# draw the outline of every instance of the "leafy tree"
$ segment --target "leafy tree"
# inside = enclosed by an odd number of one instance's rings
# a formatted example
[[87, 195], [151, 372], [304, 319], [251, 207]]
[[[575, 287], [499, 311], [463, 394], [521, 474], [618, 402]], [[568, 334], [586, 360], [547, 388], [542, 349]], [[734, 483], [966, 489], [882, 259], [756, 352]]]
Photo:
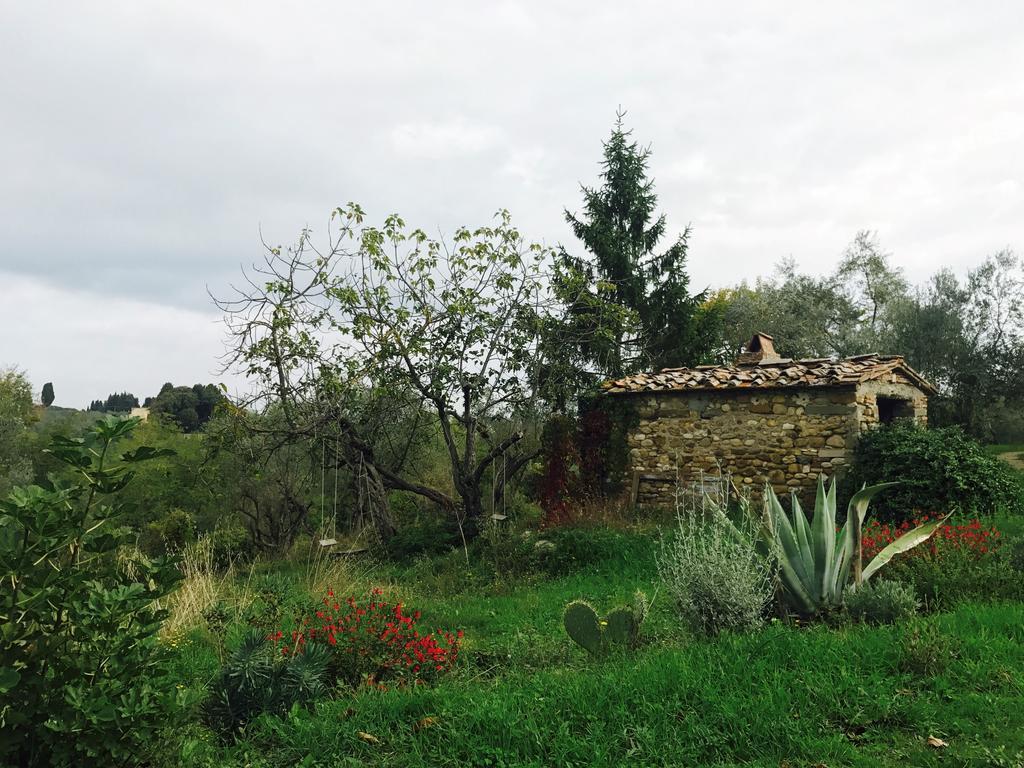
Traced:
[[876, 233], [861, 229], [847, 249], [835, 273], [834, 280], [858, 315], [851, 327], [855, 329], [852, 337], [844, 340], [847, 354], [865, 353], [876, 351], [879, 339], [884, 336], [889, 313], [907, 295], [908, 284], [901, 270], [891, 264], [891, 254], [882, 250]]
[[202, 428], [210, 419], [217, 405], [225, 399], [220, 389], [214, 384], [175, 387], [168, 383], [163, 385], [158, 395], [154, 398], [147, 400], [151, 413], [155, 416], [163, 416], [171, 420], [185, 432], [195, 432]]
[[657, 196], [647, 168], [651, 152], [632, 141], [619, 113], [609, 141], [605, 142], [599, 188], [582, 187], [584, 203], [581, 215], [565, 211], [566, 220], [587, 251], [587, 256], [572, 256], [563, 249], [556, 259], [555, 290], [567, 306], [561, 343], [577, 346], [582, 363], [594, 366], [599, 375], [615, 377], [636, 369], [696, 364], [709, 354], [716, 340], [717, 319], [700, 311], [705, 294], [691, 295], [685, 266], [690, 228], [686, 228], [663, 252], [656, 250], [668, 231], [665, 215], [656, 215]]
[[37, 486], [18, 487], [0, 506], [0, 577], [4, 584], [0, 599], [0, 763], [25, 766], [120, 765], [148, 762], [156, 735], [175, 722], [178, 711], [174, 680], [167, 672], [168, 650], [156, 640], [164, 613], [156, 604], [174, 588], [178, 573], [171, 563], [113, 556], [129, 532], [118, 524], [122, 509], [117, 495], [132, 480], [132, 467], [161, 453], [145, 446], [118, 454], [117, 443], [129, 435], [139, 420], [106, 417], [80, 439], [57, 438], [52, 445], [53, 454], [74, 469], [74, 482], [47, 490]]
[[755, 332], [762, 331], [775, 336], [777, 350], [784, 356], [794, 358], [843, 357], [874, 352], [884, 353], [892, 351], [892, 323], [908, 293], [908, 285], [900, 269], [891, 263], [891, 255], [882, 249], [876, 234], [863, 230], [858, 232], [832, 274], [821, 277], [799, 273], [792, 259], [781, 260], [772, 277], [758, 278], [752, 286], [745, 282], [724, 292], [724, 336], [726, 343], [719, 357], [730, 361]]
[[720, 354], [722, 362], [730, 362], [756, 332], [765, 332], [774, 336], [777, 350], [782, 356], [796, 359], [847, 355], [847, 340], [855, 334], [851, 329], [860, 314], [832, 277], [821, 278], [798, 273], [793, 260], [784, 260], [776, 266], [776, 276], [757, 279], [753, 286], [745, 282], [720, 294], [724, 303], [723, 344]]
[[199, 400], [192, 388], [181, 386], [160, 394], [151, 402], [150, 411], [153, 416], [165, 416], [185, 432], [194, 432], [200, 427], [200, 420], [198, 412]]
[[127, 413], [132, 409], [139, 406], [139, 402], [137, 398], [134, 394], [127, 392], [121, 392], [117, 393], [112, 393], [104, 400], [95, 400], [91, 402], [89, 410], [100, 412]]
[[280, 442], [280, 412], [273, 410], [264, 414], [240, 413], [210, 422], [207, 435], [221, 484], [229, 486], [231, 490], [222, 510], [231, 513], [241, 520], [256, 550], [279, 553], [288, 549], [300, 533], [312, 533], [321, 480], [317, 465], [321, 457], [315, 449], [322, 447], [298, 441]]
[[1010, 251], [1003, 251], [988, 258], [962, 280], [946, 269], [937, 273], [928, 284], [909, 295], [893, 311], [888, 347], [905, 354], [909, 362], [933, 381], [940, 389], [940, 397], [931, 403], [930, 416], [934, 424], [960, 424], [971, 434], [985, 440], [998, 439], [1008, 442], [1024, 438], [1024, 299], [1024, 262]]
[[32, 474], [32, 465], [27, 453], [30, 438], [29, 427], [33, 420], [32, 397], [31, 386], [25, 374], [13, 368], [0, 370], [0, 498], [2, 498], [12, 486], [30, 481]]
[[774, 278], [759, 278], [754, 285], [745, 283], [717, 294], [725, 304], [723, 341], [719, 356], [727, 362], [756, 330], [774, 334], [779, 353], [792, 358], [847, 356], [872, 352], [899, 354], [937, 386], [940, 394], [930, 404], [930, 421], [937, 425], [958, 424], [977, 438], [1010, 442], [1024, 438], [1024, 264], [1012, 251], [999, 251], [961, 279], [948, 270], [939, 270], [925, 285], [912, 289], [872, 233], [860, 231], [833, 274], [823, 277], [799, 274], [790, 260], [781, 263]]
[[53, 385], [50, 381], [43, 385], [41, 397], [42, 404], [46, 407], [49, 407], [53, 403], [55, 398]]
[[[457, 230], [450, 244], [431, 239], [421, 230], [408, 231], [399, 216], [388, 216], [382, 228], [362, 227], [363, 210], [352, 204], [336, 211], [328, 249], [315, 249], [306, 231], [292, 249], [269, 248], [261, 285], [231, 301], [221, 301], [234, 335], [231, 360], [257, 384], [255, 398], [241, 405], [281, 410], [281, 441], [313, 440], [329, 435], [330, 463], [358, 468], [367, 515], [383, 538], [394, 532], [386, 495], [394, 489], [418, 495], [451, 512], [470, 536], [482, 515], [484, 484], [492, 478], [497, 490], [537, 453], [528, 448], [523, 426], [536, 405], [529, 379], [539, 362], [539, 338], [545, 301], [540, 269], [547, 252], [539, 246], [526, 244], [504, 211], [493, 226]], [[419, 430], [439, 436], [448, 458], [445, 482], [419, 480], [406, 466], [383, 459], [364, 425], [373, 421], [370, 415], [399, 409], [422, 415]], [[499, 480], [490, 470], [499, 459], [503, 468]]]

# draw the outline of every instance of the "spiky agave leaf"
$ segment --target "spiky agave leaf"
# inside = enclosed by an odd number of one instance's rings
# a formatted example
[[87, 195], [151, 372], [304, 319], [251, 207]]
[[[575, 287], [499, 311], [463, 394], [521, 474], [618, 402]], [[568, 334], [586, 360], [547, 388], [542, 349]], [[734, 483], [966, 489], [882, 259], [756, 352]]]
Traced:
[[895, 482], [888, 482], [870, 486], [864, 485], [849, 501], [847, 511], [847, 519], [839, 535], [841, 556], [841, 561], [835, 575], [835, 582], [834, 591], [839, 598], [849, 581], [850, 570], [855, 546], [854, 537], [854, 528], [850, 522], [852, 516], [856, 515], [862, 529], [870, 502], [879, 492], [899, 484]]
[[811, 525], [813, 560], [813, 575], [812, 594], [819, 603], [823, 601], [828, 602], [831, 597], [831, 584], [835, 560], [835, 515], [834, 502], [826, 492], [823, 475], [818, 475], [813, 521]]
[[942, 518], [919, 526], [907, 532], [881, 550], [871, 561], [863, 571], [862, 579], [865, 583], [872, 575], [885, 565], [896, 555], [909, 550], [925, 541], [933, 535], [935, 531], [945, 523], [953, 512], [951, 512]]
[[809, 613], [814, 612], [817, 604], [808, 590], [810, 580], [808, 568], [811, 558], [809, 544], [806, 549], [802, 547], [771, 485], [765, 484], [765, 521], [762, 527], [762, 538], [779, 564], [780, 577], [786, 591], [795, 602], [800, 610]]
[[[854, 528], [849, 521], [854, 514], [861, 523], [866, 515], [869, 502], [876, 494], [896, 483], [886, 483], [863, 488], [850, 500], [846, 524], [836, 533], [836, 483], [834, 479], [827, 485], [824, 476], [820, 474], [817, 484], [813, 520], [809, 521], [796, 495], [792, 494], [790, 515], [786, 514], [773, 489], [766, 484], [764, 519], [766, 523], [762, 528], [762, 534], [779, 563], [783, 586], [797, 609], [807, 613], [815, 613], [822, 605], [837, 604], [848, 581], [854, 549], [852, 537]], [[907, 549], [915, 544], [907, 542]]]

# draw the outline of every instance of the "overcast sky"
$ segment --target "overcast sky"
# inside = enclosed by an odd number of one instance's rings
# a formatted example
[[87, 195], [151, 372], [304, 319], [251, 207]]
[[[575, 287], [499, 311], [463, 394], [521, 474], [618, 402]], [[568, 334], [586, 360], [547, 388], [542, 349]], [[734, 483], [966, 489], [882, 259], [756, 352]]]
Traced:
[[621, 104], [636, 138], [653, 146], [652, 171], [672, 231], [693, 223], [690, 268], [696, 287], [725, 285], [768, 272], [781, 257], [792, 256], [806, 271], [827, 272], [859, 228], [873, 229], [913, 281], [922, 280], [940, 264], [963, 270], [1002, 247], [1024, 248], [1024, 4], [1017, 2], [704, 3], [528, 2], [69, 2], [0, 2], [0, 363], [27, 369], [37, 389], [53, 380], [59, 405], [81, 406], [116, 389], [154, 395], [162, 382], [216, 381], [222, 330], [205, 291], [221, 292], [260, 251], [259, 236], [285, 244], [306, 224], [321, 232], [332, 206], [358, 200], [376, 222], [392, 211], [433, 233], [483, 223], [505, 206], [529, 239], [574, 246], [561, 211], [579, 206], [578, 182], [594, 183], [601, 145]]

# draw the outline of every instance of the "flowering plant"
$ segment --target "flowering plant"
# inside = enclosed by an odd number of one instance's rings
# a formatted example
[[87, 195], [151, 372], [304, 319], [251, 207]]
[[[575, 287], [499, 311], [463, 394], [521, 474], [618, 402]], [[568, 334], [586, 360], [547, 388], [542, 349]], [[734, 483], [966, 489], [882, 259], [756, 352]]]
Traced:
[[407, 612], [401, 602], [392, 604], [383, 600], [382, 590], [374, 588], [366, 599], [356, 600], [352, 596], [340, 601], [330, 589], [313, 616], [304, 617], [299, 629], [290, 633], [290, 641], [281, 630], [269, 636], [284, 656], [301, 653], [309, 643], [324, 644], [333, 650], [335, 674], [354, 684], [365, 683], [384, 689], [388, 680], [401, 684], [426, 682], [452, 669], [457, 661], [463, 631], [452, 632], [440, 629], [422, 633], [416, 626], [422, 615], [419, 611]]
[[[907, 556], [928, 558], [935, 560], [946, 554], [954, 552], [980, 558], [996, 550], [1000, 544], [1000, 532], [993, 526], [983, 526], [980, 520], [974, 519], [968, 522], [959, 524], [945, 524], [939, 527], [925, 544], [909, 551]], [[914, 526], [940, 519], [939, 515], [923, 515], [913, 520], [894, 525], [873, 520], [865, 526], [862, 532], [862, 546], [865, 559], [869, 559]]]

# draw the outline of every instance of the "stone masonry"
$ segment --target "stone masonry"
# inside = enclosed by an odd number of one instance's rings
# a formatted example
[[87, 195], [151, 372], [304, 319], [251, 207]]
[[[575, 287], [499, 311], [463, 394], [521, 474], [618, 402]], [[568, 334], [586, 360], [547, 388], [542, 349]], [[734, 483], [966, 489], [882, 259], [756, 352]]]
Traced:
[[[789, 361], [773, 356], [754, 365], [787, 366], [789, 379], [768, 373], [770, 380], [754, 386], [728, 385], [747, 374], [747, 366], [706, 367], [702, 369], [671, 369], [673, 386], [659, 386], [658, 374], [646, 375], [643, 389], [630, 389], [637, 377], [612, 383], [620, 395], [630, 398], [636, 424], [627, 435], [631, 497], [636, 504], [663, 505], [674, 501], [677, 485], [698, 482], [702, 476], [726, 474], [737, 484], [754, 488], [768, 481], [778, 493], [812, 488], [819, 473], [842, 475], [859, 435], [881, 421], [908, 417], [924, 423], [927, 417], [927, 393], [931, 387], [897, 358], [859, 357], [841, 370], [857, 372], [857, 381], [842, 381], [853, 374], [828, 372], [831, 378], [822, 378], [826, 366], [838, 366], [845, 361]], [[678, 386], [699, 370], [702, 387]], [[792, 373], [795, 366], [803, 366], [816, 375]], [[726, 386], [708, 386], [707, 373]], [[761, 343], [770, 345], [770, 337], [761, 336]]]

